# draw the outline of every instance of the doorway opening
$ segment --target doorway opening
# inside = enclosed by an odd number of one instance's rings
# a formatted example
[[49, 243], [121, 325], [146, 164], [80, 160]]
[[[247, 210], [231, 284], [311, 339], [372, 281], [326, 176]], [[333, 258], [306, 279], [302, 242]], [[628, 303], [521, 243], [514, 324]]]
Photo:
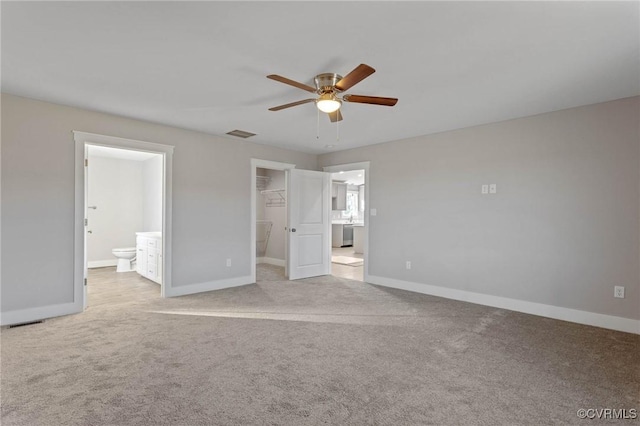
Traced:
[[251, 265], [253, 282], [266, 281], [279, 281], [287, 279], [288, 274], [287, 204], [288, 197], [287, 193], [288, 171], [296, 166], [292, 164], [256, 159], [251, 159], [252, 178], [251, 197]]
[[[261, 239], [257, 236], [258, 221], [258, 211], [257, 207], [258, 193], [257, 184], [258, 169], [284, 171], [284, 197], [285, 217], [286, 229], [284, 229], [284, 273], [279, 276], [283, 279], [294, 280], [330, 274], [331, 264], [331, 217], [330, 173], [295, 169], [295, 165], [264, 160], [251, 159], [251, 240], [250, 251], [253, 282], [257, 282], [257, 252], [260, 248], [256, 242]], [[282, 187], [276, 187], [273, 191], [282, 192]], [[274, 196], [273, 192], [260, 195]], [[274, 238], [272, 226], [270, 239]]]
[[331, 274], [336, 277], [365, 282], [368, 275], [368, 207], [367, 203], [368, 193], [368, 180], [369, 164], [368, 162], [326, 167], [323, 169], [331, 174], [332, 187], [331, 216], [332, 225], [331, 246]]
[[162, 237], [163, 211], [163, 176], [164, 160], [162, 154], [97, 145], [87, 144], [85, 165], [86, 181], [86, 223], [87, 307], [91, 306], [99, 300], [103, 303], [113, 303], [126, 302], [133, 297], [161, 297], [163, 252]]
[[256, 268], [257, 272], [256, 281], [280, 281], [286, 277], [285, 269], [286, 261], [286, 241], [287, 237], [286, 230], [287, 216], [286, 211], [287, 205], [286, 174], [285, 170], [277, 170], [258, 167], [256, 171]]
[[[163, 297], [173, 296], [171, 273], [172, 212], [171, 208], [172, 188], [172, 162], [173, 146], [82, 132], [74, 131], [75, 149], [74, 289], [74, 312], [82, 312], [87, 306], [89, 281], [93, 275], [111, 283], [111, 288], [106, 284], [105, 289], [112, 290], [119, 283], [124, 285], [132, 277], [146, 283], [151, 293]], [[128, 301], [126, 294], [102, 301]]]

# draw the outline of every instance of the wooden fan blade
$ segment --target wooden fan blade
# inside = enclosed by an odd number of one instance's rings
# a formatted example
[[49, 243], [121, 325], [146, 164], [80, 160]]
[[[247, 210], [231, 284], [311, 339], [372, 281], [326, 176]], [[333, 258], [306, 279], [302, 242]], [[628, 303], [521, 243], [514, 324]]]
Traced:
[[343, 100], [347, 102], [371, 104], [387, 106], [394, 106], [398, 102], [398, 98], [375, 97], [371, 96], [353, 95], [344, 95]]
[[273, 75], [268, 75], [267, 78], [286, 84], [296, 87], [300, 89], [308, 91], [313, 93], [317, 92], [315, 88], [298, 82], [292, 80], [278, 75], [272, 74]]
[[375, 69], [365, 64], [361, 64], [358, 66], [343, 78], [337, 83], [336, 82], [335, 88], [340, 91], [345, 91], [352, 87], [375, 72]]
[[277, 111], [288, 108], [300, 105], [311, 102], [315, 102], [316, 99], [307, 99], [303, 100], [278, 106], [270, 108], [268, 109], [271, 111]]
[[328, 113], [329, 118], [331, 122], [343, 121], [343, 118], [339, 108], [338, 110], [335, 111], [331, 113]]

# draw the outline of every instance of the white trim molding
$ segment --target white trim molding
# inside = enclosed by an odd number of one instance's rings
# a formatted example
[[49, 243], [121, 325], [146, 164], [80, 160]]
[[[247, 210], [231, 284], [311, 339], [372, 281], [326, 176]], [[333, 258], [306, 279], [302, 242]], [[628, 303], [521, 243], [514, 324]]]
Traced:
[[173, 297], [193, 294], [229, 288], [247, 285], [255, 283], [255, 280], [250, 276], [243, 276], [241, 277], [237, 277], [206, 282], [188, 285], [172, 287], [167, 289], [170, 293], [165, 297]]
[[565, 321], [620, 331], [636, 334], [640, 334], [640, 320], [626, 318], [561, 307], [502, 297], [443, 287], [369, 275], [367, 282], [371, 284], [456, 300], [514, 311]]
[[257, 263], [260, 264], [268, 264], [283, 267], [285, 266], [285, 260], [283, 259], [279, 259], [268, 257], [260, 257], [258, 258], [257, 259]]
[[108, 267], [117, 266], [118, 259], [109, 259], [105, 260], [87, 261], [87, 267], [90, 268], [97, 268]]
[[65, 315], [75, 314], [79, 312], [78, 309], [77, 303], [73, 302], [74, 303], [69, 303], [39, 307], [7, 311], [2, 311], [0, 319], [0, 325], [10, 325], [42, 320]]

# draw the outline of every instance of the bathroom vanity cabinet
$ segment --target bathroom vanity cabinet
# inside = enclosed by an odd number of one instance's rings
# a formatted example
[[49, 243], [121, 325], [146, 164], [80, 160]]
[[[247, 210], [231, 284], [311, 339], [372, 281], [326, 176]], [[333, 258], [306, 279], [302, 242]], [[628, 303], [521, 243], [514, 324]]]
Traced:
[[137, 273], [159, 284], [162, 282], [162, 240], [160, 232], [138, 232], [136, 239], [136, 248], [137, 252], [136, 261], [136, 269]]

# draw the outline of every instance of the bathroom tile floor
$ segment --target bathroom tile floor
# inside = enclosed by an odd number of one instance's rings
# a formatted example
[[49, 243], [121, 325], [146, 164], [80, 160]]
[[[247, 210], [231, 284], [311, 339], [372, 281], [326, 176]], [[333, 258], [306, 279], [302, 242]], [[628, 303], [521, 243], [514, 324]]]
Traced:
[[156, 298], [160, 300], [160, 285], [141, 276], [134, 271], [115, 273], [115, 267], [104, 267], [102, 268], [90, 268], [88, 275], [87, 302], [87, 308], [108, 305], [126, 303], [132, 300], [136, 300], [141, 302]]

